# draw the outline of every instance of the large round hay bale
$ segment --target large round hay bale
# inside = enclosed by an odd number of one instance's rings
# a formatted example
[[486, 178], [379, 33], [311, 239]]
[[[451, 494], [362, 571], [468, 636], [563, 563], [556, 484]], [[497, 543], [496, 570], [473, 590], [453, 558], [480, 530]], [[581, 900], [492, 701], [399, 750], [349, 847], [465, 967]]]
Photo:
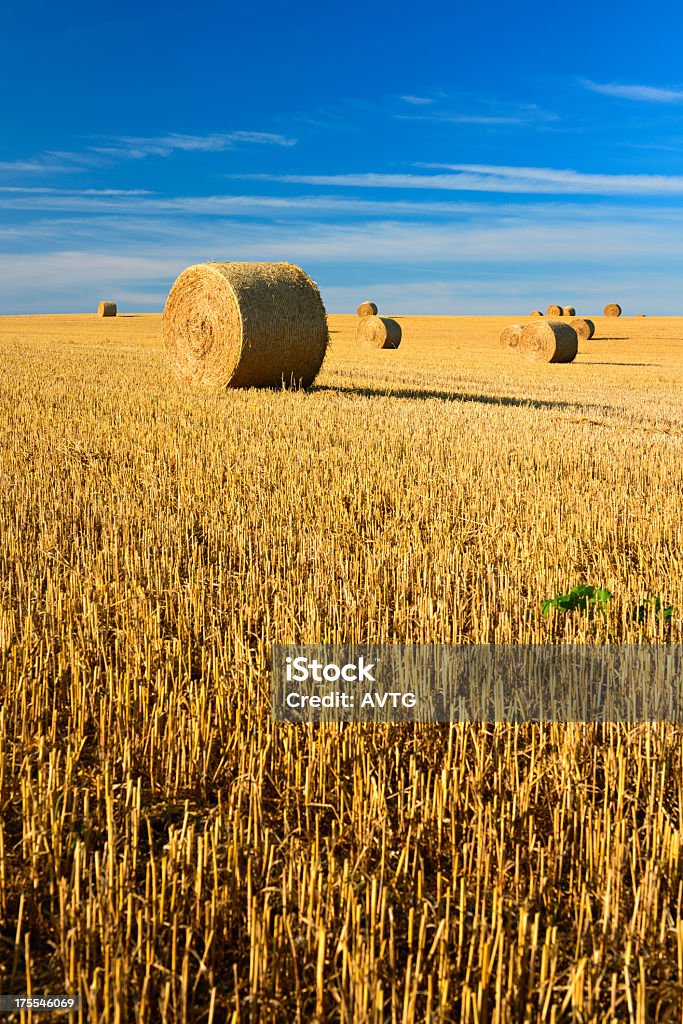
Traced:
[[622, 309], [619, 304], [614, 303], [604, 306], [604, 315], [607, 317], [618, 317], [622, 314]]
[[367, 301], [360, 304], [357, 309], [357, 315], [360, 317], [364, 317], [377, 315], [378, 311], [378, 306], [373, 302]]
[[558, 305], [551, 305], [547, 307], [546, 314], [549, 317], [559, 317], [563, 315], [562, 311], [562, 307]]
[[535, 362], [560, 363], [568, 363], [573, 361], [578, 351], [578, 339], [576, 331], [569, 323], [557, 320], [547, 320], [528, 324], [523, 330], [519, 346], [520, 352], [528, 359]]
[[539, 310], [532, 310], [529, 315], [530, 318], [537, 317], [542, 317], [543, 313]]
[[593, 320], [579, 317], [574, 319], [570, 322], [570, 326], [573, 327], [576, 332], [578, 337], [587, 340], [591, 339], [594, 335], [595, 331], [595, 325]]
[[195, 384], [216, 389], [225, 388], [311, 385], [321, 367], [329, 341], [325, 310], [316, 284], [297, 266], [287, 263], [212, 262], [191, 266], [181, 273], [171, 288], [162, 317], [162, 332], [175, 376]]
[[117, 303], [110, 301], [103, 301], [98, 304], [98, 311], [97, 315], [100, 317], [109, 317], [117, 315]]
[[520, 324], [513, 324], [504, 328], [500, 336], [500, 347], [510, 351], [516, 351], [518, 348], [524, 325]]
[[576, 317], [576, 311], [575, 307], [571, 306], [567, 306], [562, 308], [562, 316], [569, 317]]
[[402, 330], [400, 324], [394, 319], [374, 315], [365, 317], [359, 320], [357, 327], [356, 340], [363, 345], [383, 349], [394, 349], [398, 348], [402, 338]]

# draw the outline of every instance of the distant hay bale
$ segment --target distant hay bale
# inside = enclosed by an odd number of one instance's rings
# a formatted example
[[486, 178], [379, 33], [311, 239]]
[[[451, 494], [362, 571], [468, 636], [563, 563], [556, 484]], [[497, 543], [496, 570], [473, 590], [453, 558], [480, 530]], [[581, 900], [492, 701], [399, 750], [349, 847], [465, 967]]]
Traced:
[[374, 315], [361, 318], [357, 324], [356, 341], [363, 345], [383, 349], [398, 349], [402, 338], [402, 330], [400, 324], [394, 319]]
[[110, 301], [103, 301], [98, 304], [98, 311], [97, 315], [100, 317], [109, 317], [117, 315], [117, 303]]
[[530, 312], [529, 316], [530, 318], [537, 317], [542, 317], [543, 313], [539, 310], [534, 310]]
[[524, 325], [520, 324], [513, 324], [504, 328], [500, 336], [499, 346], [509, 351], [517, 350], [519, 345]]
[[648, 314], [640, 313], [642, 314], [638, 314], [636, 315], [640, 318], [648, 316], [646, 315]]
[[607, 317], [619, 317], [622, 313], [622, 309], [620, 305], [615, 303], [605, 305], [604, 310], [604, 315]]
[[357, 315], [360, 317], [364, 317], [377, 315], [378, 311], [378, 306], [373, 302], [367, 301], [360, 304], [357, 309]]
[[572, 306], [567, 306], [562, 308], [562, 315], [566, 317], [576, 317], [576, 309]]
[[570, 326], [574, 328], [579, 338], [586, 340], [590, 339], [594, 336], [595, 330], [595, 325], [593, 320], [585, 318], [576, 318], [571, 321]]
[[539, 322], [529, 323], [523, 330], [519, 346], [520, 352], [528, 359], [535, 362], [560, 363], [568, 363], [573, 361], [578, 351], [578, 340], [577, 333], [571, 325], [565, 322], [557, 320], [547, 320]]
[[563, 315], [562, 308], [558, 305], [549, 305], [546, 311], [546, 315], [549, 317], [559, 317]]
[[287, 263], [212, 262], [191, 266], [181, 273], [170, 290], [162, 318], [162, 331], [172, 368], [177, 377], [198, 385], [215, 389], [247, 387], [308, 386], [313, 382], [323, 362], [329, 339], [325, 310], [316, 284], [297, 266]]

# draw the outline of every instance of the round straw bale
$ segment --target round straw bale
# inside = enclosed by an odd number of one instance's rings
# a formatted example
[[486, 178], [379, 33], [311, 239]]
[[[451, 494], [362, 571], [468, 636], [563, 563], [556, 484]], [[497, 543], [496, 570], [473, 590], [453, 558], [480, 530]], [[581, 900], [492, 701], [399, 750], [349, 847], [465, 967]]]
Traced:
[[397, 321], [390, 318], [373, 315], [361, 318], [357, 324], [356, 340], [363, 345], [383, 349], [398, 349], [402, 336], [402, 329]]
[[646, 315], [648, 314], [640, 313], [642, 314], [638, 314], [636, 315], [640, 318], [648, 316]]
[[162, 331], [172, 368], [177, 377], [199, 385], [216, 389], [257, 386], [310, 385], [321, 367], [329, 341], [325, 310], [316, 284], [298, 267], [289, 263], [211, 262], [191, 266], [181, 273], [171, 288], [162, 317]]
[[527, 359], [537, 362], [560, 363], [568, 363], [573, 361], [578, 351], [578, 340], [577, 333], [571, 325], [565, 322], [557, 320], [546, 320], [528, 324], [523, 330], [519, 346], [520, 351]]
[[357, 309], [357, 315], [360, 317], [364, 317], [377, 315], [378, 311], [378, 306], [373, 302], [367, 301], [360, 304]]
[[500, 336], [500, 346], [509, 351], [517, 350], [519, 345], [524, 325], [520, 324], [513, 324], [504, 328]]
[[543, 315], [541, 311], [539, 310], [534, 310], [530, 312], [529, 316], [530, 318], [537, 317], [542, 317]]
[[589, 340], [594, 336], [595, 330], [595, 325], [593, 320], [585, 318], [576, 318], [571, 321], [570, 326], [573, 327], [576, 332], [578, 337], [585, 340]]
[[558, 317], [563, 315], [562, 307], [555, 305], [549, 305], [546, 311], [546, 315], [550, 317]]
[[562, 315], [567, 317], [571, 316], [572, 317], [576, 317], [576, 309], [572, 306], [567, 306], [562, 308]]
[[109, 301], [103, 301], [98, 304], [98, 311], [97, 315], [100, 317], [108, 317], [117, 315], [117, 306], [115, 302]]
[[604, 315], [607, 317], [618, 317], [622, 314], [622, 309], [619, 304], [614, 303], [604, 306]]

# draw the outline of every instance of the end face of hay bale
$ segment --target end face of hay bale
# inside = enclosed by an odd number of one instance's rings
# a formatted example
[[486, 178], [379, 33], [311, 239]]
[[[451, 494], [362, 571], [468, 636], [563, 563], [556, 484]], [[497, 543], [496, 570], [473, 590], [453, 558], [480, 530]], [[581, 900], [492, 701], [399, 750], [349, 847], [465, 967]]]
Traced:
[[563, 310], [561, 306], [557, 305], [551, 305], [547, 307], [546, 314], [549, 317], [561, 317], [563, 314]]
[[534, 310], [530, 312], [529, 317], [531, 318], [538, 317], [542, 317], [543, 313], [539, 310]]
[[605, 305], [604, 310], [604, 315], [607, 317], [619, 317], [622, 313], [622, 309], [620, 305], [615, 303]]
[[103, 301], [98, 304], [98, 317], [109, 317], [117, 315], [117, 303], [110, 301]]
[[323, 363], [329, 340], [325, 310], [316, 284], [297, 266], [286, 263], [215, 263], [192, 265], [178, 277], [170, 291], [162, 318], [162, 331], [172, 368], [176, 376], [200, 386], [214, 388], [310, 386]]
[[400, 324], [394, 319], [374, 315], [362, 318], [358, 323], [356, 337], [358, 343], [365, 346], [383, 349], [398, 349], [402, 338], [402, 330]]
[[357, 315], [360, 317], [364, 317], [377, 315], [378, 311], [378, 306], [373, 302], [367, 301], [360, 304], [357, 309]]
[[514, 324], [506, 326], [501, 333], [499, 341], [500, 347], [508, 351], [515, 351], [518, 349], [522, 334], [524, 325], [520, 324]]
[[566, 317], [576, 317], [576, 309], [572, 306], [566, 306], [562, 308], [562, 315]]
[[570, 326], [573, 327], [576, 332], [578, 337], [585, 340], [589, 340], [594, 336], [595, 330], [595, 325], [593, 320], [585, 318], [576, 318], [571, 321]]
[[578, 351], [578, 337], [576, 331], [569, 323], [557, 320], [546, 320], [546, 321], [530, 323], [523, 330], [519, 347], [522, 354], [530, 361], [552, 363], [569, 363], [573, 361]]

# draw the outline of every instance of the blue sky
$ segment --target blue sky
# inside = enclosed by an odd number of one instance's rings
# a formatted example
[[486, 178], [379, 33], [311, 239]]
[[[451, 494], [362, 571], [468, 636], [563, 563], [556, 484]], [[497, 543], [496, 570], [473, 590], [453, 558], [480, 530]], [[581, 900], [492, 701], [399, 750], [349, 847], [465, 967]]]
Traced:
[[412, 3], [213, 3], [169, 7], [165, 4], [4, 3], [0, 32], [0, 312], [90, 312], [101, 298], [115, 298], [123, 311], [160, 311], [173, 279], [186, 265], [207, 260], [291, 260], [318, 281], [329, 312], [352, 311], [361, 299], [373, 298], [386, 313], [512, 313], [559, 302], [589, 312], [617, 300], [626, 312], [683, 313], [683, 63], [679, 55], [683, 13], [668, 5], [625, 3]]

